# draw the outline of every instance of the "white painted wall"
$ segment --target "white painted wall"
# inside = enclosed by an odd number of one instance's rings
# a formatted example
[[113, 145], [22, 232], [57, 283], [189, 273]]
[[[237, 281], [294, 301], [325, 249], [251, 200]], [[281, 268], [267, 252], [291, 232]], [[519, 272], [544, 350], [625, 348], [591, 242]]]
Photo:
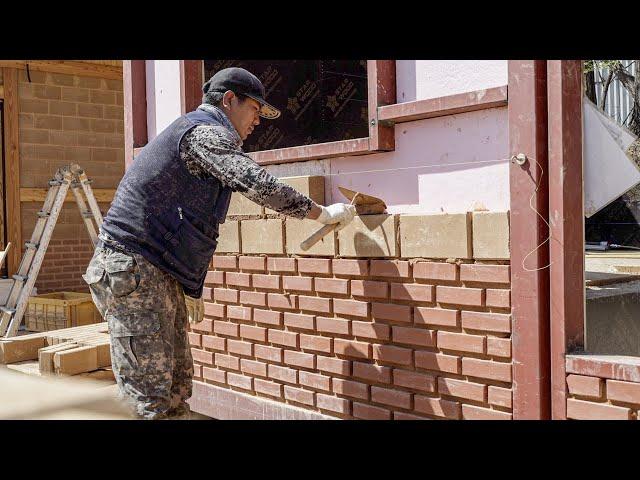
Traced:
[[397, 101], [400, 103], [433, 98], [506, 85], [508, 83], [507, 60], [397, 60], [396, 67]]
[[148, 137], [151, 141], [159, 133], [181, 115], [180, 64], [180, 60], [147, 60], [146, 65], [147, 118]]

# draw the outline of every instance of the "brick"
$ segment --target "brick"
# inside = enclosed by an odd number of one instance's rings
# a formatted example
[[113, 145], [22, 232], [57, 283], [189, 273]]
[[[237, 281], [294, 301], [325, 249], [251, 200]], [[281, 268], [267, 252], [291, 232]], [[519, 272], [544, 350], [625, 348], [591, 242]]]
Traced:
[[463, 419], [468, 420], [512, 420], [512, 414], [507, 412], [484, 408], [476, 406], [463, 404], [462, 407], [462, 415]]
[[487, 395], [487, 385], [475, 383], [455, 379], [440, 377], [438, 380], [438, 393], [441, 395], [446, 395], [473, 400], [480, 402], [485, 402]]
[[509, 245], [509, 219], [508, 212], [473, 212], [473, 248], [474, 258], [481, 259], [504, 259], [506, 260], [510, 258]]
[[486, 306], [489, 307], [510, 308], [511, 304], [510, 299], [510, 290], [500, 289], [486, 289]]
[[241, 223], [241, 239], [242, 253], [253, 253], [280, 254], [284, 253], [284, 245], [283, 222], [279, 219], [262, 219], [260, 220], [243, 220]]
[[418, 328], [404, 327], [392, 326], [392, 339], [394, 343], [423, 346], [428, 347], [435, 347], [436, 343], [436, 333], [435, 331]]
[[407, 323], [411, 322], [411, 306], [380, 303], [371, 303], [371, 314], [374, 319], [388, 320], [393, 321]]
[[47, 100], [33, 99], [20, 99], [20, 113], [49, 113], [49, 108]]
[[300, 348], [304, 350], [309, 350], [318, 351], [326, 353], [332, 353], [332, 339], [327, 337], [323, 337], [315, 335], [310, 335], [300, 334]]
[[246, 273], [226, 272], [226, 284], [230, 286], [246, 287], [250, 287], [250, 283], [251, 275]]
[[[89, 90], [84, 88], [68, 87], [61, 87], [61, 99], [65, 101], [78, 102], [82, 102], [86, 103], [90, 101]], [[92, 100], [91, 103], [97, 103]]]
[[353, 411], [352, 415], [357, 418], [368, 420], [390, 420], [392, 416], [392, 412], [386, 409], [356, 402], [353, 402]]
[[396, 222], [395, 215], [380, 214], [381, 215], [372, 215], [356, 216], [353, 221], [338, 232], [339, 248], [339, 252], [340, 256], [349, 257], [394, 257], [398, 256], [398, 250], [396, 240]]
[[355, 300], [337, 299], [333, 299], [333, 303], [334, 311], [337, 314], [367, 318], [368, 314], [368, 304], [369, 303]]
[[352, 335], [356, 337], [361, 337], [380, 340], [390, 340], [390, 328], [388, 325], [376, 323], [368, 322], [352, 321]]
[[424, 421], [427, 420], [431, 420], [428, 418], [410, 414], [403, 412], [399, 412], [395, 411], [397, 412], [393, 412], [393, 419], [396, 420], [408, 420], [413, 421], [420, 420]]
[[419, 325], [423, 324], [428, 325], [455, 327], [459, 326], [460, 312], [457, 310], [426, 307], [413, 307], [414, 317], [414, 323]]
[[204, 348], [217, 350], [222, 351], [226, 351], [226, 339], [221, 337], [214, 336], [208, 335], [202, 335], [202, 347]]
[[202, 367], [202, 375], [204, 379], [212, 381], [223, 384], [226, 384], [226, 372], [222, 370], [206, 367]]
[[19, 133], [20, 137], [20, 143], [49, 144], [49, 131], [45, 130], [40, 130], [22, 129]]
[[63, 129], [66, 130], [87, 131], [91, 131], [91, 123], [89, 119], [76, 117], [63, 117]]
[[268, 377], [274, 379], [282, 381], [287, 383], [298, 384], [298, 371], [287, 367], [280, 366], [269, 364], [268, 367]]
[[353, 341], [336, 338], [334, 341], [334, 350], [335, 354], [359, 358], [372, 358], [371, 349], [371, 345], [365, 342]]
[[409, 278], [409, 262], [405, 261], [389, 260], [371, 260], [370, 269], [370, 275], [376, 277], [406, 278]]
[[335, 276], [360, 276], [364, 277], [369, 275], [369, 264], [368, 260], [352, 260], [334, 259], [332, 262], [332, 269]]
[[567, 401], [567, 418], [581, 420], [627, 420], [631, 419], [631, 409], [629, 408], [600, 403], [569, 398]]
[[[49, 113], [59, 115], [73, 116], [77, 114], [77, 104], [73, 102], [53, 101], [53, 100], [49, 102]], [[21, 100], [21, 111], [25, 111], [22, 109], [24, 100]]]
[[253, 390], [253, 378], [239, 374], [236, 374], [231, 372], [227, 372], [227, 384], [241, 389], [248, 390]]
[[467, 213], [460, 214], [410, 215], [401, 215], [399, 219], [400, 235], [400, 249], [404, 258], [424, 257], [429, 258], [472, 258], [471, 215]]
[[252, 274], [252, 282], [253, 286], [257, 289], [280, 290], [280, 275], [272, 275]]
[[238, 306], [232, 305], [227, 305], [227, 317], [231, 319], [243, 320], [247, 320], [247, 321], [251, 320], [251, 307]]
[[284, 385], [284, 395], [285, 399], [298, 403], [313, 406], [315, 399], [315, 393], [308, 390], [301, 389]]
[[273, 272], [279, 272], [296, 273], [296, 258], [280, 258], [268, 257], [267, 263], [267, 267], [268, 271]]
[[512, 382], [512, 372], [511, 363], [506, 363], [483, 360], [472, 358], [462, 358], [462, 374], [470, 376], [489, 379], [506, 382]]
[[317, 356], [316, 360], [317, 368], [318, 370], [327, 372], [339, 375], [343, 375], [347, 376], [351, 374], [351, 361], [344, 360], [331, 357]]
[[299, 371], [299, 383], [310, 388], [318, 390], [330, 392], [331, 390], [331, 377], [315, 373], [312, 373], [304, 371]]
[[119, 120], [124, 118], [124, 112], [122, 107], [118, 106], [104, 106], [104, 118], [107, 119], [112, 119]]
[[[320, 205], [324, 205], [325, 199], [324, 176], [293, 176], [291, 177], [280, 177], [279, 181], [292, 187], [297, 191], [310, 198], [316, 203]], [[265, 209], [268, 214], [278, 213], [270, 209]]]
[[358, 362], [353, 361], [353, 377], [364, 379], [375, 382], [389, 384], [391, 383], [391, 368], [383, 366]]
[[376, 386], [371, 386], [371, 402], [380, 403], [400, 408], [410, 409], [411, 407], [412, 394], [407, 392], [391, 389], [383, 388]]
[[452, 263], [436, 262], [417, 262], [413, 264], [413, 277], [416, 279], [434, 280], [445, 281], [458, 281], [458, 266]]
[[190, 346], [195, 347], [200, 347], [201, 345], [201, 339], [202, 335], [191, 332], [188, 332], [188, 339]]
[[348, 294], [349, 281], [341, 279], [321, 278], [315, 278], [314, 283], [315, 289], [318, 293], [322, 293], [344, 295]]
[[413, 350], [389, 345], [377, 345], [373, 345], [373, 358], [383, 363], [388, 363], [404, 365], [411, 365], [413, 361]]
[[253, 343], [243, 341], [228, 339], [227, 342], [227, 350], [231, 353], [247, 356], [253, 356]]
[[213, 289], [208, 287], [203, 287], [202, 293], [202, 297], [204, 301], [208, 301], [212, 299], [213, 297]]
[[431, 285], [411, 284], [391, 283], [391, 299], [396, 300], [404, 300], [418, 302], [433, 302], [435, 299], [435, 287]]
[[243, 270], [258, 271], [262, 272], [266, 271], [266, 257], [242, 256], [240, 256], [238, 260], [239, 260], [239, 268]]
[[471, 306], [482, 306], [484, 301], [484, 290], [480, 288], [448, 287], [444, 286], [436, 286], [436, 297], [438, 303], [453, 304]]
[[268, 293], [268, 304], [270, 308], [293, 310], [297, 309], [297, 295], [284, 294]]
[[437, 353], [422, 351], [416, 351], [414, 355], [415, 357], [415, 367], [424, 369], [459, 374], [461, 371], [461, 361], [460, 357]]
[[[211, 270], [207, 272], [205, 279], [205, 285], [212, 284], [219, 285], [223, 285], [224, 283], [224, 272], [218, 271], [211, 271]], [[213, 298], [212, 294], [209, 298]]]
[[270, 325], [282, 325], [282, 312], [264, 310], [254, 309], [254, 322], [258, 323]]
[[511, 333], [511, 314], [468, 312], [466, 311], [462, 313], [462, 326], [466, 329], [483, 330], [504, 333]]
[[248, 359], [241, 359], [240, 362], [241, 372], [263, 377], [267, 377], [267, 363], [261, 362], [256, 361]]
[[283, 353], [283, 349], [277, 347], [262, 345], [254, 345], [254, 351], [255, 357], [261, 359], [269, 361], [274, 362], [282, 363]]
[[435, 384], [436, 377], [426, 374], [399, 369], [393, 369], [393, 384], [395, 385], [425, 392], [435, 392]]
[[233, 303], [238, 303], [239, 292], [237, 290], [222, 288], [214, 288], [214, 299], [217, 301]]
[[209, 302], [204, 302], [204, 315], [219, 318], [225, 318], [226, 306], [221, 304], [217, 304]]
[[72, 146], [78, 144], [78, 133], [74, 132], [56, 131], [50, 131], [50, 141], [52, 145]]
[[216, 366], [225, 368], [229, 369], [238, 370], [240, 369], [239, 358], [233, 356], [220, 353], [215, 353], [215, 362]]
[[414, 397], [414, 409], [418, 412], [427, 414], [439, 417], [443, 417], [453, 419], [460, 419], [461, 413], [460, 403], [442, 399], [428, 397], [416, 394]]
[[320, 259], [298, 258], [298, 273], [324, 274], [331, 274], [331, 260], [327, 259]]
[[256, 341], [266, 342], [267, 333], [267, 329], [265, 328], [254, 326], [244, 325], [240, 325], [240, 337]]
[[511, 341], [510, 339], [491, 337], [487, 337], [487, 342], [486, 351], [487, 355], [492, 356], [507, 358], [511, 357]]
[[301, 248], [301, 243], [318, 230], [323, 225], [313, 220], [305, 219], [301, 220], [290, 217], [286, 219], [285, 225], [286, 237], [286, 253], [291, 254], [314, 256], [335, 256], [337, 252], [336, 249], [337, 245], [336, 240], [338, 233], [334, 231], [325, 236], [319, 241], [306, 251]]
[[316, 393], [316, 404], [318, 408], [346, 415], [350, 413], [350, 406], [351, 404], [349, 400], [344, 399], [332, 396]]
[[295, 351], [285, 350], [284, 353], [284, 363], [290, 365], [306, 368], [313, 369], [315, 368], [315, 355], [313, 354]]
[[194, 361], [195, 361], [211, 365], [213, 364], [213, 353], [202, 350], [191, 348], [191, 353]]
[[268, 329], [268, 342], [296, 348], [298, 347], [298, 338], [299, 334], [297, 333], [272, 329]]
[[216, 253], [240, 253], [241, 249], [240, 236], [240, 222], [230, 220], [226, 220], [225, 222], [219, 225], [219, 235], [217, 242]]
[[240, 294], [240, 300], [239, 298], [240, 303], [248, 305], [253, 305], [257, 306], [266, 307], [267, 301], [266, 297], [266, 293], [258, 292], [241, 291]]
[[339, 334], [345, 335], [349, 335], [350, 329], [350, 320], [336, 318], [316, 317], [316, 328], [319, 332]]
[[238, 257], [231, 255], [215, 255], [212, 259], [212, 268], [217, 269], [236, 269], [238, 264]]
[[193, 367], [194, 371], [193, 375], [194, 379], [197, 379], [202, 378], [202, 366], [200, 365], [194, 364]]
[[62, 130], [62, 118], [64, 117], [49, 115], [39, 114], [35, 115], [34, 122], [34, 127], [41, 129]]
[[497, 265], [475, 264], [464, 264], [460, 266], [460, 280], [464, 282], [500, 283], [504, 283], [505, 284], [510, 282], [510, 265]]
[[[204, 320], [196, 324], [191, 325], [191, 329], [198, 332], [204, 332], [211, 333], [213, 330], [213, 323], [211, 320], [205, 319]], [[207, 305], [205, 302], [205, 306]]]
[[439, 349], [467, 352], [480, 353], [485, 353], [486, 337], [478, 335], [471, 335], [463, 333], [458, 333], [442, 331], [437, 331], [437, 345]]
[[388, 283], [384, 282], [361, 280], [351, 280], [351, 294], [356, 297], [358, 296], [363, 297], [383, 299], [388, 298]]
[[99, 118], [103, 118], [104, 109], [103, 105], [97, 105], [91, 104], [79, 103], [77, 107], [77, 115], [81, 117]]
[[[105, 134], [101, 133], [87, 132], [74, 132], [77, 137], [77, 145], [82, 146], [97, 147], [101, 147], [105, 146]], [[110, 157], [107, 161], [111, 161]]]
[[488, 403], [492, 405], [504, 407], [508, 408], [512, 408], [512, 391], [511, 389], [493, 386], [488, 386]]
[[264, 212], [263, 207], [250, 200], [239, 192], [233, 192], [231, 196], [229, 207], [227, 213], [228, 216], [241, 215], [263, 215]]
[[310, 330], [314, 330], [314, 316], [310, 315], [300, 314], [284, 313], [284, 324], [289, 327]]
[[235, 323], [231, 322], [223, 321], [214, 321], [214, 333], [222, 335], [237, 337], [239, 330], [239, 325]]
[[634, 383], [607, 379], [606, 382], [606, 386], [607, 398], [612, 401], [640, 404], [640, 383]]
[[322, 313], [331, 313], [331, 298], [325, 298], [305, 296], [300, 295], [298, 298], [299, 306], [300, 310], [312, 311]]
[[92, 90], [90, 95], [91, 103], [114, 104], [116, 103], [115, 98], [115, 93], [110, 91]]
[[283, 394], [283, 385], [273, 382], [256, 378], [254, 381], [254, 388], [256, 392], [273, 397], [278, 398], [282, 398]]
[[308, 292], [313, 292], [313, 277], [287, 276], [283, 276], [282, 279], [283, 289], [286, 290]]
[[332, 378], [332, 384], [334, 393], [345, 396], [367, 400], [369, 396], [369, 386], [363, 383], [337, 378]]

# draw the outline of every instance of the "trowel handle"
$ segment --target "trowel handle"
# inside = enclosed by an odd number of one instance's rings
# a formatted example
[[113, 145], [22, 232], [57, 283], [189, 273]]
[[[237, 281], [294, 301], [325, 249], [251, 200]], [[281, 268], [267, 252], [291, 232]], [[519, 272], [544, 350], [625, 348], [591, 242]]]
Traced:
[[328, 234], [332, 232], [340, 224], [336, 223], [325, 225], [315, 232], [300, 244], [300, 248], [304, 251], [308, 250], [319, 241]]

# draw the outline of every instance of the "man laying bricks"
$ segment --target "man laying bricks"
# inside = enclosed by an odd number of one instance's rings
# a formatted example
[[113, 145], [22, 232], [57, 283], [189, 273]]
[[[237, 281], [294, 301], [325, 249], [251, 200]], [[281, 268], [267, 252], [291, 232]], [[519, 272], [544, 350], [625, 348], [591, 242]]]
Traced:
[[[142, 149], [121, 180], [101, 229], [97, 248], [83, 278], [89, 284], [94, 302], [109, 325], [112, 365], [121, 396], [139, 419], [189, 418], [189, 407], [186, 401], [192, 394], [193, 364], [187, 337], [188, 318], [184, 295], [203, 301], [201, 297], [208, 265], [216, 249], [219, 223], [224, 222], [232, 191], [239, 192], [254, 202], [291, 217], [314, 219], [323, 224], [338, 223], [338, 230], [351, 221], [355, 213], [355, 207], [339, 203], [324, 207], [275, 178], [241, 151], [242, 143], [260, 122], [260, 117], [275, 120], [281, 113], [264, 100], [264, 87], [257, 77], [242, 68], [229, 68], [217, 72], [203, 87], [203, 103], [194, 111], [181, 116]], [[203, 310], [201, 303], [197, 309], [200, 321]]]

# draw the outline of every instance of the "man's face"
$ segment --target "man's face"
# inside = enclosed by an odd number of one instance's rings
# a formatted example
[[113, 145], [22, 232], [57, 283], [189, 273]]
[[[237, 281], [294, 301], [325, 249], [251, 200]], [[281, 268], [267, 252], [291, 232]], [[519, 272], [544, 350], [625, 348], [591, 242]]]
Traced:
[[260, 124], [260, 118], [258, 112], [260, 111], [261, 105], [256, 100], [244, 96], [244, 100], [240, 100], [233, 92], [226, 92], [223, 101], [223, 106], [226, 106], [225, 111], [229, 119], [239, 134], [243, 141], [252, 133], [255, 127]]

